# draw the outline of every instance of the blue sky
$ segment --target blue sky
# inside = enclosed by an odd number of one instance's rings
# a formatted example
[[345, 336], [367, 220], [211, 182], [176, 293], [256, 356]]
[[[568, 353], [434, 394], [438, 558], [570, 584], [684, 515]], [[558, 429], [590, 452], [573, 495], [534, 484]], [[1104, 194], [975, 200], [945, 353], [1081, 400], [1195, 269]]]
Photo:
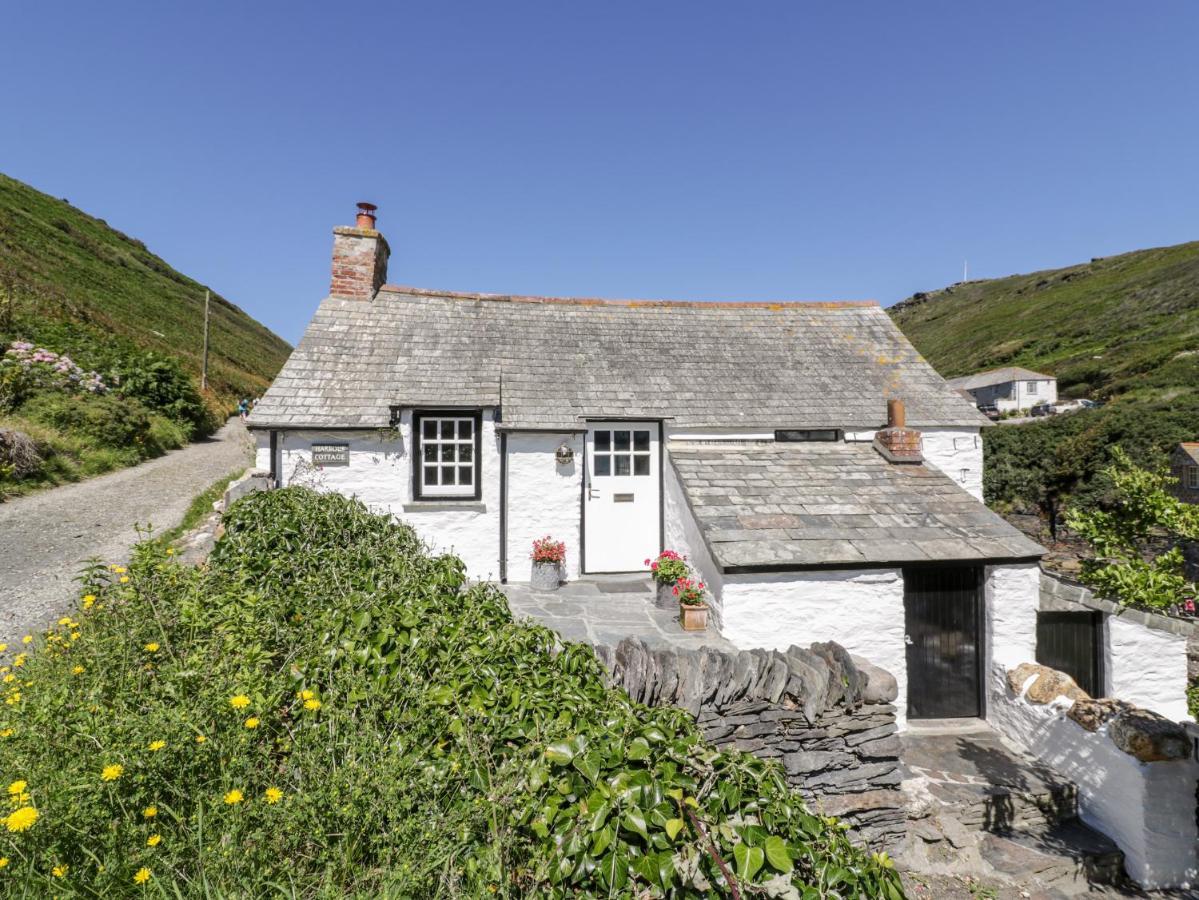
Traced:
[[507, 293], [698, 299], [877, 299], [886, 304], [958, 280], [968, 258], [972, 277], [1002, 275], [1199, 238], [1198, 2], [981, 2], [567, 3], [111, 3], [11, 4], [5, 9], [0, 169], [136, 235], [176, 267], [215, 288], [294, 343], [327, 287], [331, 226], [352, 222], [355, 200], [374, 201], [393, 251], [389, 281], [426, 287]]

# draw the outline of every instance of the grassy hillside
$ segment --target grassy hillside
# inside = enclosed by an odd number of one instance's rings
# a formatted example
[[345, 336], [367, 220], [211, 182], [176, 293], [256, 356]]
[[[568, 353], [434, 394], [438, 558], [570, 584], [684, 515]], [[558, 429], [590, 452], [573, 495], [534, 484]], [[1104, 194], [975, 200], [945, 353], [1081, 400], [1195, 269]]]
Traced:
[[[186, 372], [199, 376], [202, 347], [204, 286], [182, 274], [147, 249], [143, 243], [110, 227], [103, 221], [9, 177], [0, 174], [0, 266], [17, 274], [15, 294], [18, 321], [66, 321], [87, 326], [103, 335], [116, 335], [143, 349], [156, 351], [178, 359]], [[291, 350], [288, 344], [229, 301], [213, 293], [211, 307], [209, 384], [223, 404], [240, 395], [261, 395]]]
[[1104, 491], [1094, 477], [1116, 444], [1124, 446], [1140, 464], [1161, 465], [1176, 441], [1199, 437], [1199, 241], [1092, 260], [1085, 264], [998, 279], [969, 282], [910, 298], [891, 308], [892, 316], [918, 349], [946, 378], [1006, 365], [1019, 365], [1057, 375], [1061, 397], [1087, 396], [1108, 402], [1104, 408], [1026, 425], [987, 429], [987, 500], [998, 505], [1036, 505], [1050, 514], [1063, 502]]

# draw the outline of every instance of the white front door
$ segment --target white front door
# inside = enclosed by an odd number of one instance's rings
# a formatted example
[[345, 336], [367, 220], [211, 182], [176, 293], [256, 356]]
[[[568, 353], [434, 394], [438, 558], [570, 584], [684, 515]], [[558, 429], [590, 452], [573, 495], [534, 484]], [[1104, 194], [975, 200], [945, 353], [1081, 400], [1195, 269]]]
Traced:
[[584, 509], [584, 562], [586, 571], [595, 573], [645, 571], [647, 558], [655, 558], [660, 549], [660, 426], [656, 423], [634, 422], [590, 423], [587, 431]]

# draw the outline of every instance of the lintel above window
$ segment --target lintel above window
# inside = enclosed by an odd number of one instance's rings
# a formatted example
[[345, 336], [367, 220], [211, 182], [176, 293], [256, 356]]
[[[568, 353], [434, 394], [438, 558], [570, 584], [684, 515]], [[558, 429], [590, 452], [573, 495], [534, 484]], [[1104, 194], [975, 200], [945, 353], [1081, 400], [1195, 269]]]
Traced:
[[413, 415], [413, 496], [416, 500], [439, 499], [479, 500], [481, 496], [481, 467], [480, 460], [482, 415], [480, 411], [447, 410], [443, 411], [415, 411]]
[[835, 442], [841, 440], [842, 432], [838, 429], [784, 429], [775, 431], [775, 441], [780, 442]]

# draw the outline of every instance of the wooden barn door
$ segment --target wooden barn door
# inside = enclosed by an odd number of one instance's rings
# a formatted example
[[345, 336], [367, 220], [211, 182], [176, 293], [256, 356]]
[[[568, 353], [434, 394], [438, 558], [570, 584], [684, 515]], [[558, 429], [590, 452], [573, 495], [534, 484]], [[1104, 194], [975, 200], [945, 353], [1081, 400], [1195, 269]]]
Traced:
[[904, 570], [908, 717], [912, 719], [978, 717], [983, 716], [982, 689], [983, 580], [981, 567], [950, 567], [908, 568]]
[[1104, 675], [1102, 666], [1103, 626], [1103, 613], [1091, 611], [1070, 612], [1064, 611], [1038, 612], [1036, 658], [1039, 663], [1070, 675], [1081, 688], [1093, 697], [1104, 697]]

